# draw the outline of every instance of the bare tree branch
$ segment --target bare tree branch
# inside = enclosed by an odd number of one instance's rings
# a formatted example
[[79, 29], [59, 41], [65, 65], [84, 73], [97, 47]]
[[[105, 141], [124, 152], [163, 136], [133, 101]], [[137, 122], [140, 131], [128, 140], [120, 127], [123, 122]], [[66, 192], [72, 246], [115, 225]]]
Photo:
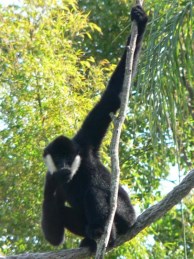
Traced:
[[[133, 239], [137, 234], [150, 225], [162, 217], [174, 206], [180, 202], [194, 187], [194, 169], [187, 174], [180, 184], [175, 187], [172, 191], [167, 194], [165, 198], [158, 203], [152, 206], [146, 210], [137, 218], [136, 222], [129, 230], [126, 234], [117, 238], [115, 246], [118, 246], [129, 240]], [[86, 248], [78, 248], [76, 249], [63, 250], [58, 252], [36, 253], [31, 253], [12, 256], [8, 256], [6, 257], [0, 256], [0, 259], [58, 259], [80, 259], [87, 258], [93, 254]]]
[[151, 224], [164, 216], [172, 207], [181, 202], [182, 199], [189, 194], [189, 193], [194, 187], [194, 169], [192, 169], [185, 177], [180, 184], [176, 186], [173, 190], [166, 195], [166, 197], [156, 204], [147, 209], [137, 218], [136, 222], [131, 228], [128, 232], [128, 233], [123, 236], [119, 237], [116, 244], [117, 246], [125, 242], [130, 240], [135, 237], [138, 233]]
[[[126, 58], [125, 73], [122, 92], [121, 93], [121, 106], [119, 112], [118, 117], [113, 117], [113, 122], [114, 126], [112, 138], [110, 147], [111, 155], [111, 184], [110, 189], [111, 193], [110, 202], [110, 213], [107, 221], [105, 227], [104, 232], [100, 239], [98, 243], [95, 259], [103, 259], [108, 245], [109, 240], [114, 219], [117, 207], [118, 194], [119, 186], [120, 175], [119, 156], [119, 142], [123, 124], [126, 116], [128, 104], [132, 81], [133, 72], [137, 68], [133, 68], [134, 54], [135, 50], [138, 31], [137, 25], [135, 21], [133, 21], [131, 29], [131, 37], [129, 46], [127, 46], [127, 53]], [[141, 4], [144, 2], [136, 1], [136, 4]]]

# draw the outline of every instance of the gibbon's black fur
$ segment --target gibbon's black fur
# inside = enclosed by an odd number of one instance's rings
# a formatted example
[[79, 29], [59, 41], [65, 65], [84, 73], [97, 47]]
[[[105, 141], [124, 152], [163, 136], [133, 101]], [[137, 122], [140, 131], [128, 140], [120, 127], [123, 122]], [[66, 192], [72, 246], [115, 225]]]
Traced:
[[[114, 113], [120, 108], [120, 94], [122, 89], [125, 69], [126, 49], [116, 69], [113, 74], [105, 91], [100, 100], [88, 115], [85, 120], [82, 126], [72, 140], [64, 136], [59, 136], [45, 148], [43, 156], [47, 165], [48, 169], [45, 182], [42, 221], [42, 228], [46, 239], [53, 245], [58, 245], [62, 243], [64, 236], [64, 230], [66, 229], [77, 235], [84, 237], [80, 246], [88, 246], [92, 249], [96, 249], [96, 241], [102, 234], [104, 230], [104, 226], [108, 216], [110, 207], [109, 203], [110, 197], [110, 174], [100, 161], [99, 156], [99, 149], [103, 138], [111, 121], [110, 113]], [[119, 186], [118, 203], [110, 238], [109, 245], [113, 245], [117, 234], [123, 234], [134, 224], [135, 218], [135, 214], [134, 209], [126, 192], [121, 186]], [[138, 34], [134, 59], [134, 68], [140, 48], [147, 21], [147, 16], [141, 7], [138, 5], [132, 8], [131, 19], [136, 21], [138, 26]], [[127, 42], [129, 45], [130, 35]]]

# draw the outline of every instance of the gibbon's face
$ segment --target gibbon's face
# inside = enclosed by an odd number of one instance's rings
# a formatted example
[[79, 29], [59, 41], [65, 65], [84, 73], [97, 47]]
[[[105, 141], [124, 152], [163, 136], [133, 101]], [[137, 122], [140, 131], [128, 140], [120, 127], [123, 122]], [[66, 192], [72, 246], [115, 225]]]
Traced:
[[62, 169], [67, 169], [71, 171], [72, 175], [73, 176], [77, 171], [79, 167], [81, 162], [81, 158], [74, 143], [73, 142], [73, 141], [64, 136], [61, 136], [57, 138], [46, 147], [44, 151], [43, 156], [46, 166], [47, 164], [48, 171], [52, 174]]

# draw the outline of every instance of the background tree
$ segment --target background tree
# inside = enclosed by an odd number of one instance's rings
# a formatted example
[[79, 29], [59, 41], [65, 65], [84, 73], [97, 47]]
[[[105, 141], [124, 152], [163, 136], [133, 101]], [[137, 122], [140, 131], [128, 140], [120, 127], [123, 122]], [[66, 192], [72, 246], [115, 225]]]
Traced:
[[[32, 1], [28, 0], [21, 6], [0, 7], [0, 106], [0, 126], [1, 130], [0, 161], [1, 172], [0, 179], [0, 246], [3, 253], [21, 253], [25, 251], [42, 251], [54, 249], [44, 241], [40, 228], [42, 193], [45, 174], [45, 168], [42, 161], [42, 151], [47, 143], [59, 134], [64, 134], [71, 137], [91, 107], [98, 99], [111, 71], [119, 58], [129, 30], [129, 12], [132, 3], [122, 0], [102, 1], [54, 1]], [[141, 61], [130, 100], [128, 116], [122, 136], [120, 153], [122, 177], [122, 183], [128, 187], [133, 202], [141, 211], [160, 199], [166, 191], [166, 187], [171, 188], [191, 167], [192, 162], [193, 134], [192, 130], [193, 120], [193, 73], [192, 69], [194, 57], [192, 38], [193, 21], [192, 14], [192, 1], [179, 0], [171, 2], [146, 0], [144, 7], [149, 14], [150, 20], [145, 37]], [[182, 205], [176, 207], [162, 219], [144, 231], [130, 242], [119, 247], [106, 257], [113, 258], [183, 258], [187, 248], [187, 257], [192, 258], [193, 231], [192, 227], [193, 217], [193, 196], [188, 196]], [[68, 234], [66, 247], [78, 247], [78, 239]], [[108, 151], [108, 137], [101, 153], [105, 162], [109, 166]], [[173, 166], [179, 167], [179, 175], [175, 175]], [[185, 231], [186, 241], [182, 238]]]
[[27, 1], [20, 7], [14, 6], [1, 9], [0, 17], [1, 21], [0, 44], [1, 53], [0, 57], [1, 89], [1, 145], [0, 149], [1, 155], [1, 169], [2, 173], [0, 177], [1, 195], [0, 211], [1, 217], [0, 234], [1, 232], [0, 246], [5, 253], [48, 249], [48, 244], [44, 242], [40, 227], [42, 193], [45, 174], [45, 169], [42, 159], [42, 150], [56, 135], [64, 133], [70, 137], [84, 116], [95, 100], [99, 90], [103, 87], [103, 69], [109, 67], [103, 65], [95, 66], [93, 57], [83, 58], [83, 52], [80, 47], [84, 38], [89, 36], [89, 32], [98, 27], [89, 22], [86, 15], [81, 13], [78, 9], [74, 0], [58, 4], [57, 1]]

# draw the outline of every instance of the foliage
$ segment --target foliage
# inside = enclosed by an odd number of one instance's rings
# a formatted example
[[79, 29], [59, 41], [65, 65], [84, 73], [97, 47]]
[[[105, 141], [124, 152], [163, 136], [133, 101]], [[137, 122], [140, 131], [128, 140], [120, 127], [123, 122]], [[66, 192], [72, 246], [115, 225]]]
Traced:
[[[90, 31], [98, 27], [88, 22], [88, 16], [79, 11], [74, 1], [58, 5], [57, 1], [44, 2], [40, 1], [27, 1], [23, 7], [9, 7], [5, 9], [1, 8], [0, 16], [1, 20], [0, 45], [1, 57], [0, 67], [1, 79], [1, 111], [0, 115], [1, 123], [1, 162], [0, 191], [1, 198], [0, 207], [1, 223], [0, 230], [1, 234], [0, 245], [5, 253], [12, 251], [14, 253], [33, 250], [43, 250], [49, 247], [43, 241], [40, 225], [42, 192], [45, 173], [45, 169], [42, 162], [42, 150], [51, 139], [64, 132], [71, 137], [95, 100], [99, 90], [103, 87], [103, 69], [109, 70], [109, 64], [104, 62], [96, 66], [94, 58], [83, 58], [83, 53], [79, 46]], [[73, 45], [78, 42], [76, 49]]]
[[[98, 99], [107, 79], [114, 67], [109, 62], [116, 63], [121, 52], [130, 28], [129, 19], [129, 12], [132, 3], [124, 0], [98, 1], [78, 0], [65, 0], [61, 1], [27, 0], [20, 6], [0, 7], [0, 128], [1, 132], [0, 163], [1, 172], [0, 177], [0, 246], [3, 253], [21, 253], [25, 251], [42, 251], [54, 249], [44, 241], [40, 228], [42, 192], [44, 182], [45, 170], [42, 160], [42, 150], [49, 141], [61, 134], [71, 137], [78, 128], [84, 117]], [[146, 34], [138, 73], [130, 99], [129, 110], [122, 136], [120, 148], [120, 159], [123, 183], [128, 187], [133, 202], [141, 211], [161, 198], [164, 191], [162, 187], [168, 181], [169, 171], [174, 185], [181, 175], [191, 168], [193, 139], [192, 127], [193, 123], [193, 98], [194, 94], [193, 83], [193, 33], [192, 1], [186, 0], [169, 2], [148, 0], [144, 3], [150, 19]], [[183, 214], [185, 219], [186, 245], [188, 258], [192, 258], [193, 230], [191, 224], [193, 220], [192, 215], [193, 206], [192, 197], [188, 196], [182, 207], [178, 206], [162, 219], [153, 225], [133, 240], [121, 246], [107, 256], [107, 258], [184, 258], [183, 221]], [[105, 164], [109, 167], [108, 151], [109, 133], [101, 153]], [[68, 233], [65, 247], [77, 247], [79, 240]], [[172, 171], [172, 164], [180, 167], [176, 172]]]

